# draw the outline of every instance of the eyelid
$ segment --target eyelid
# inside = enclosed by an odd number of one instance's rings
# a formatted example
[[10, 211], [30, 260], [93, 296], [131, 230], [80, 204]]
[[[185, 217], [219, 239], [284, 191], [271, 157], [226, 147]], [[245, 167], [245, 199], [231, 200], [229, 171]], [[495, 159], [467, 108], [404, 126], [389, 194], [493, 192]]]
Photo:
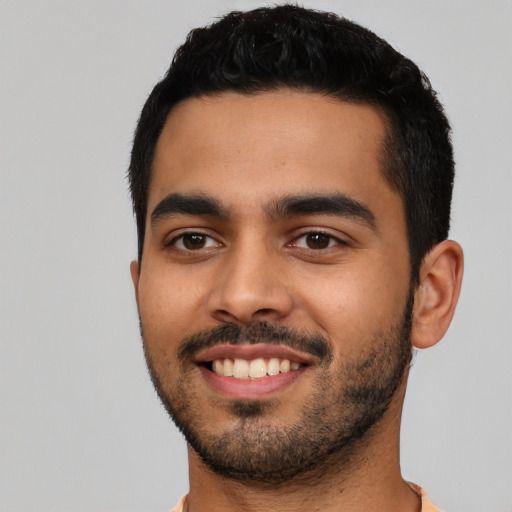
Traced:
[[[321, 228], [307, 228], [307, 230], [302, 231], [294, 236], [293, 240], [287, 245], [314, 252], [318, 252], [325, 251], [334, 247], [339, 246], [347, 246], [350, 244], [347, 240], [348, 236], [343, 237], [343, 236], [333, 234], [331, 231]], [[329, 242], [329, 246], [325, 248], [315, 249], [310, 248], [306, 247], [298, 247], [297, 242], [298, 240], [303, 239], [309, 235], [313, 235], [316, 234], [320, 234], [324, 235], [336, 243], [332, 245]]]
[[[206, 230], [199, 228], [196, 229], [192, 228], [185, 228], [174, 233], [170, 236], [164, 241], [163, 246], [166, 249], [170, 249], [172, 248], [178, 251], [189, 253], [199, 252], [214, 247], [220, 247], [224, 245], [219, 239], [213, 235]], [[179, 240], [183, 241], [183, 238], [188, 235], [197, 235], [202, 236], [214, 242], [206, 247], [201, 247], [194, 251], [185, 247], [177, 247], [176, 244]]]

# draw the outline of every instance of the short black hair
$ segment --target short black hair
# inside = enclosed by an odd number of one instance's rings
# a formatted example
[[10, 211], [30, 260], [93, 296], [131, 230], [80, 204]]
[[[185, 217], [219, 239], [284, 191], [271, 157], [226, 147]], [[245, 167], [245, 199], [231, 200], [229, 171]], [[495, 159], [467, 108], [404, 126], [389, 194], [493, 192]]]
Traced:
[[372, 105], [380, 111], [388, 121], [388, 135], [382, 149], [383, 176], [404, 200], [412, 276], [416, 281], [422, 259], [431, 248], [448, 236], [454, 167], [449, 123], [428, 79], [412, 61], [402, 55], [368, 29], [335, 14], [306, 9], [295, 5], [282, 5], [245, 12], [232, 12], [206, 27], [192, 30], [184, 43], [177, 51], [165, 76], [154, 88], [144, 106], [136, 128], [129, 170], [129, 180], [138, 232], [138, 258], [142, 259], [149, 187], [155, 148], [169, 113], [176, 104], [188, 98], [206, 96], [228, 91], [249, 94], [286, 88], [318, 93], [339, 99]]

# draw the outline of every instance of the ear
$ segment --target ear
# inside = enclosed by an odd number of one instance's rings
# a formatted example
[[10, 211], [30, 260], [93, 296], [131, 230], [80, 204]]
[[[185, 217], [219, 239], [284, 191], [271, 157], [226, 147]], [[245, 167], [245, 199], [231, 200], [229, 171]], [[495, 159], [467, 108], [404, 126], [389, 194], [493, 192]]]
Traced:
[[140, 266], [138, 261], [136, 260], [135, 260], [130, 263], [130, 271], [135, 291], [135, 297], [138, 305], [138, 290], [140, 274]]
[[427, 348], [436, 344], [444, 335], [452, 320], [460, 292], [463, 270], [463, 252], [461, 246], [454, 241], [446, 240], [435, 246], [425, 257], [420, 268], [420, 281], [415, 293], [412, 330], [411, 335], [413, 345], [417, 348]]

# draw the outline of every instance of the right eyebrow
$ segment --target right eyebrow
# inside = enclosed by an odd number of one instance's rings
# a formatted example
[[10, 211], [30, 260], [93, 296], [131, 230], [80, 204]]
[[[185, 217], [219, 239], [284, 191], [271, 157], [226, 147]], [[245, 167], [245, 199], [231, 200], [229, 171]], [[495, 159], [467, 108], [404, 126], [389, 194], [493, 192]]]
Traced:
[[224, 220], [228, 220], [228, 214], [226, 209], [213, 197], [201, 194], [188, 195], [177, 193], [171, 193], [159, 202], [151, 214], [151, 223], [153, 224], [177, 214], [182, 214], [198, 216], [206, 216], [215, 217]]

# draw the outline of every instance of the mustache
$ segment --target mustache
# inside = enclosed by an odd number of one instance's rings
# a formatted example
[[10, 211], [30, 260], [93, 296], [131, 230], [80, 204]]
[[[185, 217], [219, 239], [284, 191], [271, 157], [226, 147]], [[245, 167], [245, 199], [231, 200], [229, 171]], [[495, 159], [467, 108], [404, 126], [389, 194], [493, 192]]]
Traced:
[[320, 335], [304, 333], [282, 325], [265, 322], [259, 322], [248, 326], [241, 326], [233, 324], [227, 324], [203, 330], [183, 339], [178, 347], [178, 358], [182, 363], [192, 360], [199, 351], [224, 343], [228, 343], [233, 345], [266, 343], [271, 344], [282, 345], [311, 354], [320, 359], [330, 361], [332, 357], [332, 351], [326, 338]]

